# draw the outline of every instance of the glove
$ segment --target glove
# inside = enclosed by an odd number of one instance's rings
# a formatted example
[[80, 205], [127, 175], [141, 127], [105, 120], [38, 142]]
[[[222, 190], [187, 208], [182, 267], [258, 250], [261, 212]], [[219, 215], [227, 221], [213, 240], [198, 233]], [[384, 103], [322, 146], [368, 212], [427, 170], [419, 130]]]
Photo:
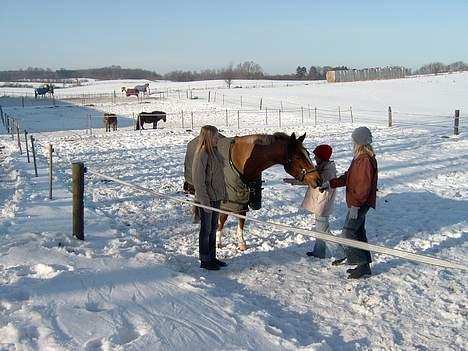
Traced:
[[318, 187], [318, 189], [322, 194], [325, 191], [330, 189], [330, 185], [329, 181], [327, 181], [322, 184], [322, 185]]
[[358, 215], [359, 207], [351, 206], [351, 208], [349, 210], [349, 218], [352, 219], [357, 219], [358, 217]]

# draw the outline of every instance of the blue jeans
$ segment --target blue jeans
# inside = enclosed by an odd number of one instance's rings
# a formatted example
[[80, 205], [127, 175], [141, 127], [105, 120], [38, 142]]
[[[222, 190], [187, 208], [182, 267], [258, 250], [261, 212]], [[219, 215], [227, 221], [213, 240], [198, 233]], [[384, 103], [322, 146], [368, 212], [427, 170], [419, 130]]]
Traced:
[[[208, 212], [204, 208], [199, 208], [200, 212], [200, 218], [199, 247], [199, 254], [201, 262], [207, 262], [211, 261], [216, 258], [216, 232], [218, 221], [219, 213], [214, 211]], [[216, 208], [220, 208], [221, 201], [212, 201], [209, 206]]]
[[[320, 239], [316, 239], [313, 251], [314, 256], [322, 258], [329, 257], [336, 257], [337, 259], [345, 257], [344, 251], [341, 245], [331, 242], [327, 242]], [[319, 216], [315, 215], [315, 231], [323, 233], [330, 234], [329, 225], [329, 216]]]
[[[368, 242], [366, 234], [365, 225], [365, 218], [367, 213], [369, 209], [369, 205], [364, 205], [359, 208], [358, 215], [357, 219], [349, 219], [349, 209], [348, 211], [343, 229], [343, 233], [345, 238], [357, 240], [364, 242]], [[348, 263], [358, 265], [372, 262], [371, 256], [369, 251], [350, 247], [346, 245], [345, 251]]]

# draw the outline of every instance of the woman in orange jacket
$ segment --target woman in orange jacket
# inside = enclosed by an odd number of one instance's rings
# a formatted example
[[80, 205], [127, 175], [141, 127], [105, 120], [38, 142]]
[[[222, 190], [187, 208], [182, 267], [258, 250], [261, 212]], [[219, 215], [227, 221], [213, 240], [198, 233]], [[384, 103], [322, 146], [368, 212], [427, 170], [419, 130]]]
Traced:
[[[324, 183], [320, 188], [322, 191], [330, 188], [334, 188], [346, 186], [346, 202], [349, 209], [345, 221], [343, 229], [343, 233], [346, 238], [357, 240], [364, 242], [368, 242], [365, 228], [365, 220], [368, 209], [376, 207], [376, 194], [377, 188], [378, 168], [374, 150], [371, 145], [372, 141], [372, 135], [370, 131], [367, 127], [359, 127], [354, 130], [352, 134], [352, 139], [354, 143], [354, 157], [348, 171], [343, 175]], [[370, 264], [371, 262], [371, 256], [369, 251], [350, 247], [345, 247], [346, 257], [333, 262], [334, 266], [345, 263], [357, 266], [352, 269], [348, 269], [349, 279], [357, 279], [371, 274]]]

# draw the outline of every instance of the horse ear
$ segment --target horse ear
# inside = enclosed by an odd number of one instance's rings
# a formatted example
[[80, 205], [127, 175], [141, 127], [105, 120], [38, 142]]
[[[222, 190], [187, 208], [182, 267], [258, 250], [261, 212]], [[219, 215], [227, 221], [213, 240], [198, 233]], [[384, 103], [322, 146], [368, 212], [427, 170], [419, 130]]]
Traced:
[[296, 141], [296, 137], [295, 132], [293, 132], [290, 138], [290, 142], [291, 140], [292, 142]]
[[303, 135], [298, 138], [298, 141], [302, 144], [306, 136], [306, 133], [303, 134]]

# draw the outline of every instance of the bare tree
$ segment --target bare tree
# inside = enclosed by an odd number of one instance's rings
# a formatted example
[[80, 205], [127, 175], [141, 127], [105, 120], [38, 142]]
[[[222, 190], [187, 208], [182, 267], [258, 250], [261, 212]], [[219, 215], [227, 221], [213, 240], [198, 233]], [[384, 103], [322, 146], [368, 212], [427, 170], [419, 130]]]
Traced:
[[233, 80], [234, 79], [234, 75], [233, 64], [231, 63], [222, 71], [222, 75], [224, 80], [226, 83], [228, 88], [230, 88]]
[[248, 79], [259, 79], [263, 78], [263, 72], [262, 67], [258, 64], [252, 61], [246, 61], [242, 63], [237, 65], [236, 72], [239, 76], [239, 78]]

